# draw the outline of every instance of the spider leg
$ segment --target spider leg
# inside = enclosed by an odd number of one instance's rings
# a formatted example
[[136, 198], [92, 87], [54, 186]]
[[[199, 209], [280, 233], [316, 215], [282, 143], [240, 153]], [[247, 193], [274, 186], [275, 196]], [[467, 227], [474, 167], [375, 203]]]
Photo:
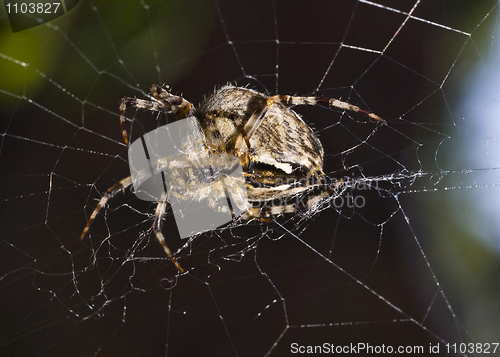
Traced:
[[328, 107], [333, 107], [345, 110], [362, 113], [373, 119], [374, 119], [380, 122], [385, 122], [379, 116], [373, 113], [346, 102], [331, 98], [324, 97], [304, 96], [276, 95], [268, 98], [262, 107], [261, 110], [254, 113], [252, 115], [241, 129], [240, 129], [238, 134], [242, 134], [249, 150], [250, 148], [249, 139], [257, 129], [268, 111], [272, 106], [278, 103], [286, 105], [320, 105]]
[[128, 107], [132, 107], [149, 110], [155, 112], [169, 112], [170, 108], [166, 106], [163, 102], [154, 100], [146, 100], [128, 97], [122, 98], [119, 106], [120, 118], [120, 123], [125, 144], [129, 144], [128, 136], [127, 132], [125, 128], [125, 112]]
[[152, 84], [150, 87], [150, 91], [152, 96], [151, 100], [137, 99], [138, 98], [126, 97], [122, 98], [119, 106], [120, 118], [120, 123], [125, 144], [129, 145], [128, 135], [125, 126], [125, 112], [128, 107], [136, 107], [134, 108], [149, 110], [153, 112], [157, 112], [172, 113], [176, 115], [177, 120], [183, 119], [195, 115], [195, 109], [194, 105], [180, 96], [173, 95], [164, 88], [156, 84]]
[[[103, 207], [105, 207], [108, 201], [112, 200], [118, 193], [122, 192], [132, 185], [132, 177], [129, 176], [108, 189], [104, 195], [103, 195], [98, 204], [92, 213], [80, 237], [83, 240], [86, 236], [92, 223]], [[162, 218], [165, 213], [167, 199], [164, 193], [162, 197], [162, 201], [158, 202], [155, 213], [155, 219], [153, 229], [156, 237], [169, 257], [179, 270], [181, 273], [185, 271], [182, 268], [172, 255], [165, 242], [164, 236], [161, 232], [162, 222]]]
[[105, 193], [101, 198], [98, 204], [92, 213], [82, 233], [80, 239], [84, 239], [87, 234], [90, 227], [95, 218], [100, 211], [107, 203], [110, 200], [114, 197], [120, 192], [125, 192], [123, 191], [132, 185], [132, 180], [131, 176], [129, 176], [108, 189]]
[[[331, 98], [324, 97], [304, 96], [276, 95], [268, 98], [262, 107], [260, 111], [254, 112], [239, 132], [243, 134], [243, 138], [247, 144], [247, 145], [250, 150], [249, 140], [260, 125], [268, 110], [274, 105], [278, 103], [285, 105], [311, 105], [309, 106], [320, 105], [328, 107], [333, 107], [345, 110], [362, 113], [373, 119], [383, 123], [385, 121], [377, 115], [373, 113], [346, 102]], [[241, 142], [236, 144], [236, 148], [241, 146]]]
[[[272, 217], [287, 213], [295, 213], [299, 212], [308, 216], [314, 214], [318, 207], [327, 201], [332, 196], [340, 195], [339, 188], [345, 180], [341, 179], [326, 184], [316, 185], [299, 188], [291, 188], [286, 191], [277, 192], [275, 197], [266, 200], [252, 201], [255, 205], [241, 215], [244, 220], [256, 219], [265, 222], [270, 222]], [[277, 199], [283, 202], [281, 205], [266, 204]]]
[[268, 106], [272, 105], [274, 103], [281, 103], [291, 105], [315, 105], [319, 104], [328, 107], [333, 107], [341, 109], [350, 111], [363, 113], [369, 117], [378, 121], [383, 122], [383, 120], [377, 115], [373, 113], [346, 102], [331, 98], [323, 97], [305, 96], [307, 97], [284, 95], [277, 95], [269, 98], [267, 102]]
[[[219, 146], [220, 150], [224, 151], [229, 150], [234, 150], [237, 138], [241, 135], [243, 138], [249, 150], [250, 150], [250, 144], [242, 119], [232, 113], [223, 111], [212, 111], [205, 114], [205, 118], [204, 122], [208, 129], [209, 133], [211, 133], [211, 140]], [[220, 132], [215, 121], [215, 117], [219, 116], [230, 119], [234, 122], [236, 126], [236, 130], [227, 138], [225, 143], [222, 141]]]
[[185, 99], [181, 96], [177, 96], [172, 94], [168, 91], [169, 87], [165, 85], [166, 89], [161, 86], [157, 84], [152, 84], [150, 87], [150, 91], [153, 97], [160, 102], [164, 103], [165, 107], [169, 108], [169, 112], [175, 114], [178, 120], [186, 118], [195, 115], [196, 111], [194, 105]]
[[[120, 123], [125, 144], [129, 145], [128, 134], [125, 127], [125, 113], [128, 107], [132, 107], [158, 112], [171, 113], [175, 114], [178, 120], [186, 118], [195, 115], [196, 111], [194, 105], [182, 97], [171, 94], [168, 90], [157, 84], [150, 85], [151, 100], [146, 100], [128, 97], [123, 97], [119, 105], [120, 119]], [[162, 223], [165, 212], [167, 199], [164, 192], [161, 202], [158, 202], [155, 213], [155, 220], [153, 229], [157, 239], [160, 243], [169, 257], [179, 270], [181, 272], [185, 272], [173, 256], [165, 242], [165, 238], [161, 232]], [[104, 194], [96, 208], [92, 214], [81, 236], [82, 240], [85, 237], [93, 221], [99, 212], [114, 195], [132, 184], [132, 178], [128, 177], [112, 187]]]
[[155, 218], [153, 226], [153, 230], [155, 234], [157, 239], [162, 246], [165, 252], [181, 273], [185, 271], [184, 270], [173, 256], [170, 250], [166, 244], [165, 239], [161, 231], [163, 223], [163, 217], [166, 211], [166, 205], [167, 201], [166, 192], [163, 192], [161, 199], [157, 204], [155, 212]]
[[[211, 135], [211, 140], [217, 147], [220, 152], [226, 152], [233, 153], [239, 157], [241, 164], [245, 171], [247, 171], [250, 163], [250, 156], [253, 151], [250, 144], [247, 133], [243, 124], [242, 119], [232, 113], [223, 111], [212, 111], [205, 114], [204, 123], [208, 130], [209, 135]], [[227, 138], [225, 142], [223, 140], [215, 120], [216, 116], [220, 116], [231, 119], [236, 125], [235, 131]], [[246, 150], [240, 150], [236, 147], [238, 138], [242, 138], [246, 146]]]

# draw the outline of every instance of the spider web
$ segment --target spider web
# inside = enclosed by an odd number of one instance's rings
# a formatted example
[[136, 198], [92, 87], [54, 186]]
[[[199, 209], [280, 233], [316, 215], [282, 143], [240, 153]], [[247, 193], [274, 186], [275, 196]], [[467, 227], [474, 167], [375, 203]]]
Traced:
[[[299, 347], [332, 346], [372, 346], [374, 353], [402, 346], [408, 354], [420, 347], [426, 353], [470, 355], [481, 354], [463, 343], [498, 343], [498, 281], [500, 245], [497, 219], [499, 173], [498, 114], [498, 1], [313, 1], [182, 1], [82, 1], [73, 11], [46, 24], [12, 35], [3, 9], [0, 49], [1, 152], [0, 169], [2, 211], [0, 229], [1, 348], [5, 355], [150, 356], [162, 355], [277, 356], [296, 354]], [[343, 195], [326, 200], [311, 216], [287, 215], [265, 223], [232, 222], [219, 230], [181, 241], [171, 213], [165, 217], [163, 232], [169, 246], [187, 273], [180, 274], [152, 235], [155, 204], [138, 200], [130, 191], [118, 196], [98, 215], [87, 239], [78, 239], [103, 192], [130, 173], [118, 119], [118, 102], [124, 96], [147, 97], [147, 89], [151, 83], [166, 83], [196, 105], [209, 93], [228, 82], [271, 94], [317, 95], [340, 98], [385, 118], [384, 124], [369, 121], [365, 116], [317, 107], [294, 107], [317, 132], [325, 149], [325, 173], [332, 178], [344, 178]], [[131, 111], [127, 125], [133, 139], [167, 123], [167, 117]]]

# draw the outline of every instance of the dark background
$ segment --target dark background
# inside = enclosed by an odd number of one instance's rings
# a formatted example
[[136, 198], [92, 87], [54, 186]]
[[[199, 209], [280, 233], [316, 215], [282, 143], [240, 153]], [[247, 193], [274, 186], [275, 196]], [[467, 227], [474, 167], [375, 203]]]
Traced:
[[[436, 173], [454, 158], [435, 159], [440, 145], [454, 130], [446, 109], [459, 98], [453, 90], [474, 59], [461, 54], [468, 36], [411, 19], [400, 29], [406, 15], [354, 1], [217, 1], [152, 2], [148, 11], [138, 3], [83, 1], [70, 13], [48, 24], [12, 35], [3, 15], [0, 45], [2, 149], [0, 159], [2, 194], [0, 265], [1, 355], [147, 356], [233, 356], [288, 355], [293, 341], [301, 345], [367, 343], [374, 345], [417, 346], [448, 342], [493, 342], [495, 323], [469, 312], [497, 294], [498, 256], [475, 243], [455, 249], [458, 241], [435, 232], [454, 232], [453, 223], [440, 216], [446, 208], [446, 180], [437, 187], [429, 176], [416, 182], [380, 179], [378, 189], [350, 192], [365, 196], [367, 204], [359, 210], [330, 208], [308, 220], [290, 216], [267, 225], [243, 225], [199, 237], [177, 256], [188, 273], [180, 276], [149, 232], [155, 207], [128, 194], [118, 198], [95, 222], [90, 237], [80, 242], [79, 236], [101, 193], [128, 174], [127, 149], [122, 143], [117, 114], [120, 97], [142, 96], [152, 82], [166, 83], [189, 100], [197, 104], [216, 87], [232, 82], [268, 93], [332, 96], [368, 109], [387, 120], [386, 125], [378, 125], [361, 116], [318, 108], [295, 108], [316, 129], [325, 148], [325, 171], [332, 177], [373, 177], [402, 172]], [[495, 1], [421, 2], [413, 15], [469, 33], [475, 30], [475, 41], [480, 51], [495, 20], [475, 29]], [[130, 113], [128, 128], [133, 138], [167, 122], [148, 113]], [[477, 295], [470, 294], [471, 283], [452, 269], [456, 261], [472, 271], [471, 278], [485, 282]], [[164, 232], [171, 250], [181, 247], [172, 216], [166, 219]], [[413, 1], [379, 1], [406, 13], [415, 5]], [[473, 250], [489, 269], [477, 269], [463, 252]], [[492, 303], [487, 315], [495, 315], [499, 306]], [[452, 77], [441, 85], [458, 58]], [[460, 163], [455, 169], [470, 168]]]

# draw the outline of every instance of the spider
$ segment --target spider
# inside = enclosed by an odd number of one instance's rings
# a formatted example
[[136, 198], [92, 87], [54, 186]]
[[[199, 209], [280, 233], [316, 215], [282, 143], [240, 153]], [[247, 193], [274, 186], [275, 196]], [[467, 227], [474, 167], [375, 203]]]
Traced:
[[[172, 114], [179, 120], [195, 116], [205, 137], [208, 149], [212, 154], [225, 153], [238, 157], [243, 169], [248, 201], [241, 216], [242, 220], [251, 220], [270, 221], [272, 217], [286, 213], [303, 212], [311, 212], [318, 203], [336, 191], [342, 180], [326, 185], [326, 176], [323, 172], [323, 147], [315, 133], [290, 106], [318, 105], [363, 113], [378, 122], [384, 122], [379, 116], [343, 101], [324, 97], [279, 95], [269, 96], [251, 89], [229, 85], [224, 86], [214, 92], [197, 108], [183, 97], [170, 93], [168, 86], [154, 84], [150, 85], [151, 99], [140, 99], [129, 97], [122, 98], [119, 107], [121, 128], [125, 144], [129, 144], [128, 134], [125, 128], [125, 112], [128, 107]], [[162, 221], [165, 214], [168, 200], [164, 194], [157, 203], [154, 215], [153, 232], [166, 253], [181, 273], [184, 271], [169, 249], [162, 233]], [[91, 215], [81, 235], [81, 240], [85, 237], [92, 223], [102, 208], [119, 193], [132, 186], [132, 179], [130, 175], [120, 181], [105, 192]], [[197, 182], [197, 190], [209, 194], [216, 190], [211, 184]], [[196, 199], [191, 196], [184, 199]]]

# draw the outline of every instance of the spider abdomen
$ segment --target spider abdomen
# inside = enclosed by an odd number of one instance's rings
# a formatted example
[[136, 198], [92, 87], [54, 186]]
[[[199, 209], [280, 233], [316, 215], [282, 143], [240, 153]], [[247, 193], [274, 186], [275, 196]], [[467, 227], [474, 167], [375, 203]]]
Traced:
[[[250, 89], [231, 86], [225, 86], [218, 90], [204, 101], [197, 112], [201, 121], [213, 119], [213, 123], [205, 124], [205, 129], [208, 140], [220, 137], [228, 148], [233, 148], [237, 150], [248, 150], [249, 154], [250, 168], [259, 164], [264, 164], [286, 175], [313, 176], [322, 177], [323, 157], [324, 152], [321, 143], [313, 131], [302, 119], [297, 113], [280, 103], [272, 101], [271, 97]], [[243, 135], [247, 135], [249, 146], [245, 144], [245, 139]], [[238, 130], [239, 125], [242, 129], [243, 136]], [[208, 115], [212, 119], [205, 119]], [[214, 130], [218, 131], [214, 137]]]

